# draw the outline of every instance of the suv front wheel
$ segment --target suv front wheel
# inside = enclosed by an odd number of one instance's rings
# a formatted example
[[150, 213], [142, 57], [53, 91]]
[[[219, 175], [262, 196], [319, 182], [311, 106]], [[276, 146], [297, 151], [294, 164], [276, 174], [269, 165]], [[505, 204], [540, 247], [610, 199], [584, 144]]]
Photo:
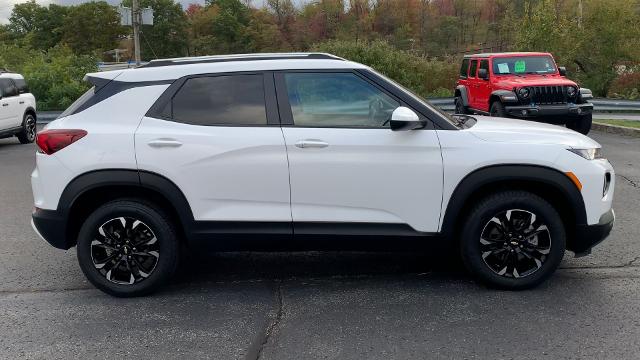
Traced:
[[480, 201], [470, 212], [462, 230], [460, 247], [463, 261], [468, 270], [478, 279], [489, 286], [506, 289], [524, 289], [533, 287], [544, 281], [557, 269], [564, 255], [566, 243], [564, 226], [557, 211], [548, 202], [536, 195], [525, 191], [504, 191], [489, 196]]
[[584, 135], [587, 135], [591, 129], [592, 125], [592, 114], [587, 114], [585, 115], [581, 115], [579, 118], [570, 120], [566, 123], [567, 128], [571, 129], [580, 133]]
[[109, 202], [101, 206], [90, 215], [80, 229], [77, 245], [77, 254], [80, 266], [89, 281], [98, 288], [111, 295], [121, 297], [130, 297], [148, 294], [156, 290], [170, 279], [177, 267], [179, 246], [174, 226], [161, 209], [144, 201], [123, 199]]
[[36, 135], [36, 119], [34, 115], [30, 113], [26, 113], [23, 119], [22, 130], [16, 135], [21, 144], [26, 144], [33, 143], [35, 139]]

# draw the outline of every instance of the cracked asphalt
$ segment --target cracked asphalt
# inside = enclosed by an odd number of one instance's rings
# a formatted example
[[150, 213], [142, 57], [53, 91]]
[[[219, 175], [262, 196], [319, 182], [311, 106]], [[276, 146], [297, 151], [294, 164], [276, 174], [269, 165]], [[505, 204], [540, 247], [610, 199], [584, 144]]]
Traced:
[[617, 172], [614, 204], [618, 220], [610, 238], [594, 249], [592, 256], [575, 259], [568, 252], [561, 268], [552, 279], [536, 289], [519, 292], [494, 291], [475, 284], [460, 268], [438, 253], [365, 253], [359, 252], [241, 253], [199, 254], [191, 258], [172, 285], [152, 297], [118, 300], [93, 289], [85, 280], [77, 264], [74, 249], [67, 252], [54, 249], [38, 239], [29, 226], [32, 199], [28, 177], [34, 165], [34, 146], [20, 146], [15, 139], [0, 140], [0, 359], [84, 359], [88, 358], [185, 359], [199, 358], [226, 359], [520, 359], [546, 358], [553, 359], [640, 359], [640, 153], [640, 139], [593, 132], [592, 137], [600, 142]]

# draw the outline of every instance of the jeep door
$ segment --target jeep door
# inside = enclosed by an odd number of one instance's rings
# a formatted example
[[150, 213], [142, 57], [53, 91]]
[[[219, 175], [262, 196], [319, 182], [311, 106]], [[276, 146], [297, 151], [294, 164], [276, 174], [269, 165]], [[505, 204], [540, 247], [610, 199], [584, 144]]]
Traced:
[[423, 232], [437, 232], [442, 198], [443, 170], [439, 143], [435, 130], [391, 131], [388, 124], [392, 112], [399, 106], [407, 106], [394, 95], [356, 71], [332, 71], [292, 71], [276, 73], [276, 85], [283, 133], [285, 138], [289, 162], [291, 189], [291, 207], [295, 233], [332, 233], [346, 223], [358, 230], [372, 230], [366, 226], [385, 224], [381, 229], [387, 230], [395, 228], [387, 224], [408, 225], [415, 230]]
[[475, 104], [474, 108], [484, 111], [488, 112], [490, 108], [489, 100], [491, 95], [492, 88], [491, 83], [491, 76], [489, 66], [489, 59], [482, 59], [479, 61], [479, 65], [478, 69], [486, 69], [487, 73], [489, 77], [486, 79], [482, 79], [478, 77], [476, 81], [477, 86], [475, 92]]
[[477, 95], [479, 87], [479, 83], [480, 79], [477, 78], [478, 60], [474, 59], [471, 62], [468, 77], [468, 96], [469, 106], [472, 108], [477, 108]]
[[4, 130], [14, 128], [20, 126], [22, 122], [21, 105], [20, 107], [17, 88], [11, 79], [7, 78], [0, 78], [0, 90], [2, 97], [0, 100], [0, 130]]
[[178, 80], [168, 88], [152, 108], [160, 106], [161, 110], [157, 114], [151, 110], [142, 120], [135, 136], [136, 157], [139, 169], [160, 174], [176, 184], [184, 194], [197, 221], [232, 222], [236, 221], [272, 223], [277, 222], [291, 229], [291, 221], [288, 164], [283, 136], [279, 124], [272, 75], [258, 72], [192, 76]]

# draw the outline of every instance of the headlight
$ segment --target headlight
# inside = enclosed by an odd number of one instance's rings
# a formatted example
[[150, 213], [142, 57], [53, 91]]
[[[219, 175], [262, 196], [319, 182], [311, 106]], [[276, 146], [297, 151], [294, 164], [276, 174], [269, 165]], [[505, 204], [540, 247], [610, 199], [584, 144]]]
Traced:
[[528, 88], [521, 88], [518, 90], [518, 94], [520, 98], [525, 99], [529, 97], [530, 93], [530, 92]]
[[590, 149], [566, 149], [588, 160], [601, 159], [605, 158], [604, 157], [601, 148], [594, 148]]
[[567, 88], [567, 95], [570, 97], [575, 97], [577, 94], [577, 89], [575, 87], [571, 86], [570, 86], [568, 87]]

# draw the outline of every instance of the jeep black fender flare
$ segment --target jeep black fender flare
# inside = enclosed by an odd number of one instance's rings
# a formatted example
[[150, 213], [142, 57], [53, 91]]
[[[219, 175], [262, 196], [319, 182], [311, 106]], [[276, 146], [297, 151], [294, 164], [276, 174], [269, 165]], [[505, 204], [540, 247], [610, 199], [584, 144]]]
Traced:
[[462, 85], [458, 85], [455, 89], [455, 93], [460, 93], [460, 97], [465, 107], [469, 106], [467, 89], [466, 86]]
[[489, 105], [490, 107], [492, 102], [491, 99], [497, 98], [503, 103], [509, 103], [518, 102], [518, 98], [514, 91], [506, 90], [496, 90], [491, 93], [491, 94], [489, 98]]
[[459, 182], [452, 194], [445, 210], [441, 229], [441, 233], [448, 237], [454, 235], [457, 227], [459, 218], [465, 209], [473, 205], [468, 201], [484, 196], [489, 191], [506, 186], [511, 186], [524, 189], [533, 188], [537, 185], [549, 189], [562, 196], [562, 200], [571, 207], [566, 211], [572, 211], [576, 225], [587, 224], [585, 205], [581, 193], [567, 175], [557, 170], [542, 166], [513, 164], [515, 165], [498, 165], [485, 167], [475, 170]]

